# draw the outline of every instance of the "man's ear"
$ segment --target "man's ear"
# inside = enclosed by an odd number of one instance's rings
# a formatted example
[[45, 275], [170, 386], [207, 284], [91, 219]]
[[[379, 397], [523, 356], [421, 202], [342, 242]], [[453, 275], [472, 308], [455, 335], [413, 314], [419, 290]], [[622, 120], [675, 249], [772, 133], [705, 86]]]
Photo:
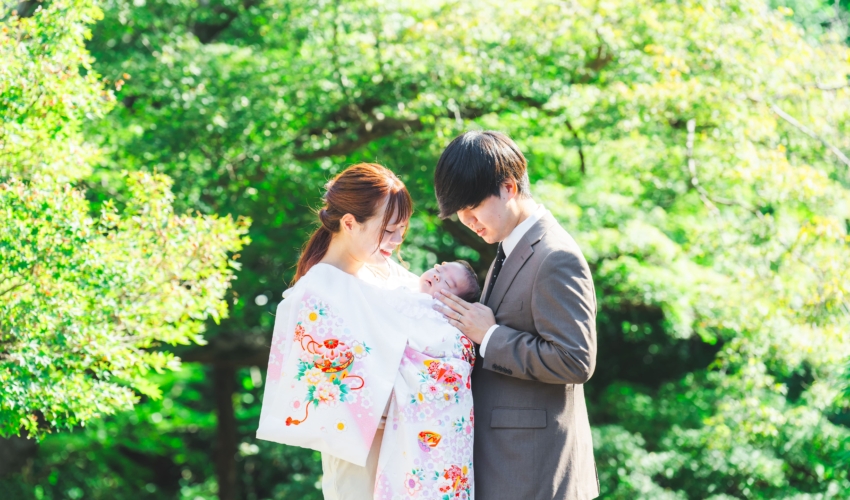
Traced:
[[518, 185], [516, 180], [512, 178], [508, 178], [502, 183], [501, 187], [502, 197], [507, 201], [508, 201], [518, 196]]
[[353, 215], [348, 213], [340, 218], [340, 229], [344, 231], [348, 232], [352, 231], [359, 225]]

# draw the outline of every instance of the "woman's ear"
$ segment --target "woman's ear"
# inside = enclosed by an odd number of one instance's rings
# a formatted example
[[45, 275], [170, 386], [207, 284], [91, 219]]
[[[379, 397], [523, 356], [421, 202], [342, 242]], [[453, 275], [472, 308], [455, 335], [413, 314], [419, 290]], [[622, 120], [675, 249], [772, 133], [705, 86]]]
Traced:
[[340, 229], [347, 232], [353, 231], [360, 224], [356, 220], [356, 218], [351, 214], [346, 213], [340, 220]]

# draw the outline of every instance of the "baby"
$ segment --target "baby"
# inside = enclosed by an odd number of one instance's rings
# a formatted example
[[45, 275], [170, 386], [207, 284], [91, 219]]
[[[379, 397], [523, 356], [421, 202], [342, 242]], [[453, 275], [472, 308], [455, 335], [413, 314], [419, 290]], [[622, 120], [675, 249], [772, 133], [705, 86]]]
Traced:
[[480, 289], [475, 272], [469, 263], [462, 260], [451, 262], [444, 262], [435, 266], [421, 275], [419, 279], [419, 291], [434, 296], [441, 290], [448, 291], [468, 302], [476, 302], [480, 294]]

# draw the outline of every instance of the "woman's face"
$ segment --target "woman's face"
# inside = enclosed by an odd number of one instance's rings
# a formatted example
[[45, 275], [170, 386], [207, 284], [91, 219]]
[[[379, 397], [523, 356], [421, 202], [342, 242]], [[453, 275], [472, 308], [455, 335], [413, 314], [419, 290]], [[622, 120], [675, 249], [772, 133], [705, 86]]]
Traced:
[[357, 228], [350, 232], [351, 238], [351, 250], [357, 260], [364, 263], [375, 264], [383, 262], [401, 245], [408, 220], [399, 221], [397, 211], [393, 215], [385, 230], [380, 234], [388, 200], [385, 200], [377, 214], [362, 224], [357, 224]]

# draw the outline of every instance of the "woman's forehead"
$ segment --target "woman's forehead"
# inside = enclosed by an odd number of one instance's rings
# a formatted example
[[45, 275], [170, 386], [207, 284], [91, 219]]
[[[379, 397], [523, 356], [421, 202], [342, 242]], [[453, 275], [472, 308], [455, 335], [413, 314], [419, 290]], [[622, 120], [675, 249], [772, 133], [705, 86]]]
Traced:
[[[404, 224], [408, 221], [406, 220], [399, 220], [400, 211], [399, 210], [397, 206], [394, 210], [392, 215], [389, 220], [388, 225], [393, 225]], [[384, 213], [386, 213], [386, 204], [385, 207]]]

